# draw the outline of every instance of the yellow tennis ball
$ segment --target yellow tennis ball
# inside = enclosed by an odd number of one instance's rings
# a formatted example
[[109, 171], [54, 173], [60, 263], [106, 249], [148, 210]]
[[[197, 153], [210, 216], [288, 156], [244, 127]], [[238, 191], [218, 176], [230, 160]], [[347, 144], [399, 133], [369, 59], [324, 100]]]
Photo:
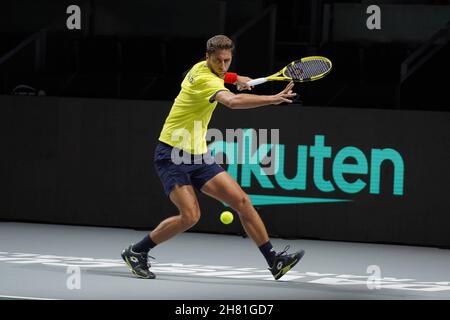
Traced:
[[229, 224], [233, 221], [234, 217], [232, 213], [229, 211], [225, 211], [221, 213], [220, 218], [221, 222], [224, 224]]

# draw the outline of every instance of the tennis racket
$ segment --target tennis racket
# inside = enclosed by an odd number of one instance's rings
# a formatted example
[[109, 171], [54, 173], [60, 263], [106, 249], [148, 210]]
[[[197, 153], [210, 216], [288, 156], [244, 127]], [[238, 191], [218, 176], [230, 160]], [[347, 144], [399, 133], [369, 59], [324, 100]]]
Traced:
[[327, 58], [320, 56], [310, 56], [292, 62], [278, 72], [270, 76], [251, 80], [247, 84], [251, 86], [259, 85], [268, 81], [286, 81], [303, 82], [314, 81], [322, 78], [330, 72], [332, 68], [332, 62]]

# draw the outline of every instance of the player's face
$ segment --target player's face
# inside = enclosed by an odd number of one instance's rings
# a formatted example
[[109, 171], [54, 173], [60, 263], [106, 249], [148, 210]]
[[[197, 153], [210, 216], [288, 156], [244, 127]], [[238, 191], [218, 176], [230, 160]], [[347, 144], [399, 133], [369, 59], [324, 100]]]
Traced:
[[218, 50], [211, 54], [206, 53], [206, 61], [208, 66], [213, 72], [219, 76], [219, 77], [224, 78], [225, 74], [228, 70], [230, 66], [232, 59], [232, 54], [231, 50], [227, 49], [222, 49], [224, 50]]

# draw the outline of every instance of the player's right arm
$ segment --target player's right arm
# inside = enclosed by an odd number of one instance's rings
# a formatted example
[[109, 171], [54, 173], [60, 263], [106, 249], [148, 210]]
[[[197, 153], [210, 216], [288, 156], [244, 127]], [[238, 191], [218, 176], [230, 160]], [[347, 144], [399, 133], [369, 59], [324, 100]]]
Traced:
[[281, 92], [275, 95], [264, 95], [242, 94], [235, 94], [231, 92], [227, 91], [221, 91], [216, 94], [215, 100], [231, 109], [246, 109], [255, 108], [268, 105], [277, 105], [284, 102], [288, 103], [292, 103], [291, 97], [292, 98], [297, 95], [291, 91], [295, 83], [290, 82]]

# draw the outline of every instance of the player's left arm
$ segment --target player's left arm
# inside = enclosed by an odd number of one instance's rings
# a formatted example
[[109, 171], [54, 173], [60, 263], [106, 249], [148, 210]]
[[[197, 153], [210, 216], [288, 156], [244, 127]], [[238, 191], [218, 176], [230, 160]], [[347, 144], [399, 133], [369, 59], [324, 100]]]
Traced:
[[239, 94], [235, 94], [229, 91], [225, 90], [220, 90], [215, 94], [213, 99], [231, 109], [247, 109], [260, 107], [268, 105], [277, 105], [283, 103], [292, 103], [292, 98], [297, 95], [292, 90], [294, 86], [294, 82], [290, 82], [282, 91], [275, 95], [263, 95], [245, 94], [241, 93]]

